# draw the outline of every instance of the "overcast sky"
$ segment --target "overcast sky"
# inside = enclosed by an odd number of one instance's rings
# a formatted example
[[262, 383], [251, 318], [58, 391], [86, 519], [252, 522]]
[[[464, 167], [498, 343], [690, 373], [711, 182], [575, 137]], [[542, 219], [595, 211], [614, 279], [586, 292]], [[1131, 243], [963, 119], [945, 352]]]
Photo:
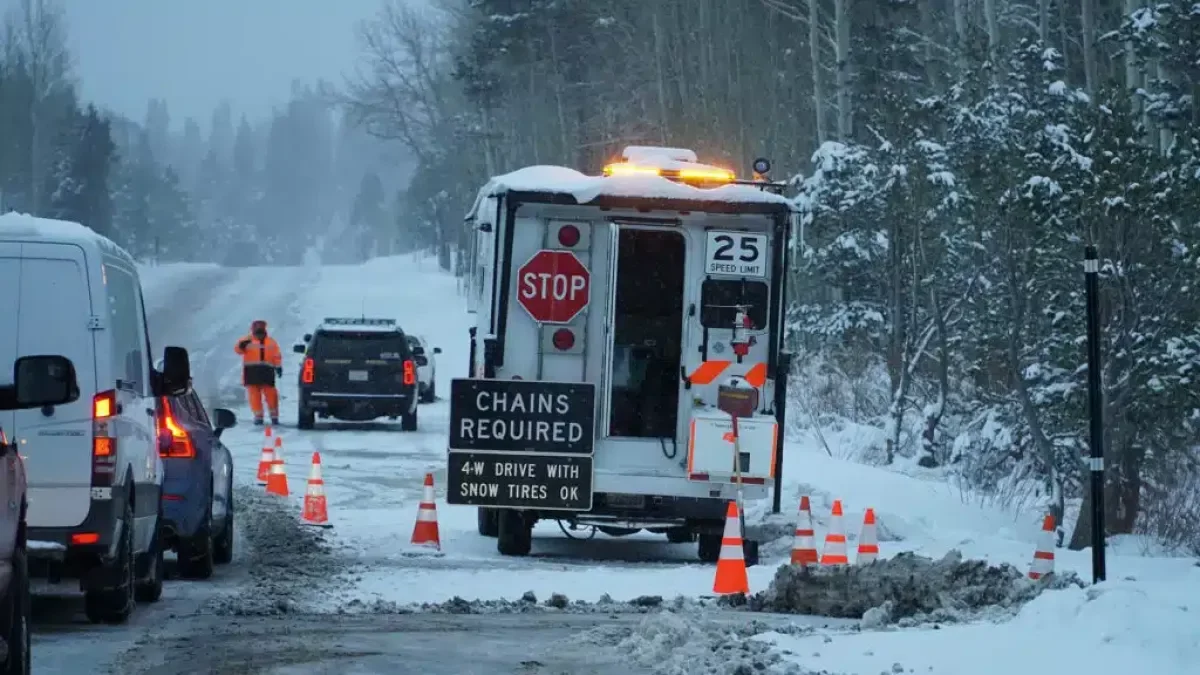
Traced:
[[[206, 130], [213, 106], [222, 98], [230, 98], [236, 114], [262, 115], [288, 99], [292, 79], [341, 81], [341, 74], [353, 67], [358, 57], [355, 29], [357, 22], [374, 14], [379, 0], [60, 0], [67, 12], [71, 47], [84, 98], [141, 121], [150, 97], [166, 99], [173, 127], [179, 129], [185, 116], [194, 116]], [[0, 5], [15, 6], [19, 0], [0, 0]]]

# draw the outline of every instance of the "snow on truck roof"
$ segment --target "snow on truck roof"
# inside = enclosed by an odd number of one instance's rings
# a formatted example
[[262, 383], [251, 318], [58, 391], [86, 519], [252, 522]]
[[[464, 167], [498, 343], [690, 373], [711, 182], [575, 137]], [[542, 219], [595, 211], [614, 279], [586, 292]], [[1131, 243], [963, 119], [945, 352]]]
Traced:
[[0, 215], [0, 240], [47, 240], [54, 242], [71, 243], [96, 247], [102, 252], [122, 259], [133, 265], [134, 260], [126, 251], [111, 240], [78, 223], [67, 221], [37, 217], [16, 212], [11, 212]]
[[[490, 196], [505, 192], [527, 192], [561, 194], [573, 197], [578, 204], [585, 204], [602, 197], [644, 198], [696, 202], [717, 202], [791, 205], [792, 201], [785, 197], [754, 186], [733, 184], [702, 188], [678, 182], [656, 175], [633, 175], [589, 176], [567, 167], [544, 165], [523, 168], [491, 179], [480, 194]], [[665, 160], [670, 163], [694, 163], [663, 155], [660, 148], [653, 148], [657, 153], [652, 164], [659, 165]], [[704, 168], [714, 168], [704, 165], [695, 165]]]
[[326, 317], [320, 324], [316, 330], [323, 332], [376, 332], [385, 333], [402, 332], [395, 319], [361, 317], [357, 318], [351, 317]]

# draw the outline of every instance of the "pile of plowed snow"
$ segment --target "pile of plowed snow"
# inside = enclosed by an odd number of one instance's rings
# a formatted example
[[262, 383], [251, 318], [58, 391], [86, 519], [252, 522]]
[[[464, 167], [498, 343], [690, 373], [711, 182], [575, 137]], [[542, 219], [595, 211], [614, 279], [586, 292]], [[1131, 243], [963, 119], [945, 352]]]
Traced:
[[1012, 613], [1046, 589], [1083, 585], [1075, 574], [1053, 575], [1035, 583], [1009, 564], [993, 566], [982, 560], [963, 560], [961, 552], [951, 551], [939, 561], [906, 552], [865, 565], [829, 567], [782, 565], [778, 570], [768, 589], [746, 599], [748, 607], [755, 611], [815, 615], [835, 618], [862, 619], [864, 629], [893, 623], [913, 624], [931, 621], [954, 622], [973, 618], [986, 613]]

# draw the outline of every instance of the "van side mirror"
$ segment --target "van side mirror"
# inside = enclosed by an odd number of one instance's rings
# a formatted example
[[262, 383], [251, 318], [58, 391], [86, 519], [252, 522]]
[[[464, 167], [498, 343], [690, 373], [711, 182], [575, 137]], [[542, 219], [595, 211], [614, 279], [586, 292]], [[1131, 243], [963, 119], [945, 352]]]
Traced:
[[434, 347], [433, 350], [433, 355], [437, 355], [442, 353], [442, 350], [438, 347]]
[[223, 408], [217, 408], [213, 410], [213, 417], [214, 433], [218, 438], [224, 430], [230, 428], [235, 427], [237, 422], [235, 413], [229, 409]]
[[53, 355], [19, 357], [14, 364], [13, 376], [12, 401], [3, 409], [27, 409], [61, 405], [78, 400], [80, 393], [75, 369], [71, 360], [63, 356]]
[[301, 344], [297, 344], [293, 346], [293, 352], [297, 354], [306, 354], [306, 345]]
[[190, 366], [190, 358], [188, 352], [185, 348], [174, 346], [164, 347], [162, 381], [167, 394], [186, 390], [191, 381]]

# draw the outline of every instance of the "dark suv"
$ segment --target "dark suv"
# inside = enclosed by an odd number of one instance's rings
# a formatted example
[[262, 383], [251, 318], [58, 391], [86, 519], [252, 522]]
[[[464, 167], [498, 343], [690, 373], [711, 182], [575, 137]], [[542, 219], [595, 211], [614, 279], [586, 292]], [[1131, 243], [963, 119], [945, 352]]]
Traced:
[[384, 417], [394, 420], [400, 417], [402, 431], [416, 431], [418, 418], [418, 377], [417, 366], [405, 334], [392, 319], [364, 318], [326, 318], [313, 333], [304, 335], [304, 344], [295, 344], [293, 352], [304, 355], [299, 377], [298, 428], [311, 430], [317, 416], [347, 421], [369, 421]]
[[[14, 444], [10, 444], [0, 428], [0, 598], [0, 635], [6, 646], [6, 652], [0, 666], [0, 671], [8, 675], [29, 674], [31, 670], [30, 637], [30, 596], [26, 531], [26, 479], [23, 461]], [[63, 356], [25, 356], [17, 359], [14, 365], [13, 385], [0, 386], [0, 412], [41, 408], [46, 409], [73, 402], [79, 398], [80, 392], [72, 362]]]

